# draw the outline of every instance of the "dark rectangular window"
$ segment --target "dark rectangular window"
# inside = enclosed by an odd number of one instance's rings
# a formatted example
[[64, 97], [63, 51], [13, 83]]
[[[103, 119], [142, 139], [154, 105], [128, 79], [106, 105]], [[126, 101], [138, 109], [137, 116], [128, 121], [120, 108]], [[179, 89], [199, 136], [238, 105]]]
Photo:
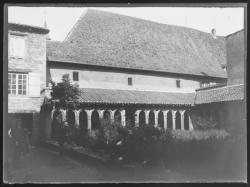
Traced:
[[176, 87], [179, 88], [180, 88], [180, 80], [176, 80]]
[[133, 84], [132, 81], [132, 77], [128, 77], [128, 85], [132, 85]]
[[73, 81], [79, 81], [79, 73], [77, 72], [73, 72]]

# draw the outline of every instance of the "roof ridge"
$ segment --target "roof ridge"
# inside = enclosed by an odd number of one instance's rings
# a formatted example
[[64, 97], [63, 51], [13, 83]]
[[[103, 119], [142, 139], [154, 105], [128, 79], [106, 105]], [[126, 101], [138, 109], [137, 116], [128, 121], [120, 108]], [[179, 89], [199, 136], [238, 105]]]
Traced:
[[[88, 14], [86, 13], [97, 12], [102, 13], [111, 14], [124, 17], [127, 18], [135, 19], [136, 20], [143, 21], [159, 25], [168, 26], [178, 28], [184, 29], [191, 30], [205, 34], [211, 35], [211, 33], [203, 31], [189, 27], [182, 26], [178, 25], [168, 24], [159, 22], [146, 19], [135, 17], [131, 16], [118, 13], [106, 11], [105, 10], [101, 10], [90, 8], [88, 8], [84, 15]], [[217, 37], [222, 38], [223, 38], [224, 40], [225, 36], [221, 36], [217, 35]], [[81, 20], [83, 18], [81, 17], [80, 17], [77, 22]], [[76, 23], [75, 26], [77, 26]], [[73, 27], [72, 29], [74, 29]]]

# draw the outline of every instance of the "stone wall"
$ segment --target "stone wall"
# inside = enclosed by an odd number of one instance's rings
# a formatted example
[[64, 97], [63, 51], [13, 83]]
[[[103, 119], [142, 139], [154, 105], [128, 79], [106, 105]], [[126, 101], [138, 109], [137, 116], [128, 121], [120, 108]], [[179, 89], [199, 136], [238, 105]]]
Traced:
[[227, 61], [228, 81], [228, 85], [230, 85], [244, 83], [244, 75], [245, 57], [244, 30], [242, 30], [227, 37], [226, 41], [227, 57]]
[[[40, 77], [40, 91], [42, 92], [46, 85], [46, 35], [42, 34], [30, 33], [22, 33], [25, 38], [25, 53], [24, 58], [17, 58], [9, 57], [8, 70], [13, 72], [28, 73], [28, 94], [23, 96], [15, 95], [8, 95], [8, 113], [19, 112], [34, 112], [32, 111], [39, 112], [42, 100], [41, 95], [36, 97], [29, 95], [29, 89], [33, 89], [29, 85], [31, 81], [32, 77], [31, 78], [31, 73], [37, 73]], [[9, 36], [13, 32], [9, 31]], [[17, 34], [16, 30], [14, 34]]]
[[[152, 91], [175, 92], [195, 92], [195, 89], [200, 88], [200, 83], [201, 79], [197, 78], [185, 78], [185, 76], [174, 76], [176, 77], [165, 75], [166, 76], [154, 74], [144, 73], [125, 72], [116, 70], [98, 70], [93, 68], [79, 67], [74, 68], [74, 66], [71, 67], [65, 66], [59, 63], [56, 65], [49, 65], [48, 79], [51, 79], [56, 82], [61, 82], [62, 76], [69, 73], [71, 81], [73, 78], [73, 72], [75, 71], [79, 72], [79, 81], [73, 81], [73, 83], [78, 83], [80, 88], [89, 88], [112, 89], [132, 90], [147, 91]], [[130, 76], [132, 79], [133, 85], [128, 85], [128, 79]], [[176, 80], [180, 80], [180, 88], [177, 88], [176, 84]], [[215, 82], [212, 79], [211, 82]]]

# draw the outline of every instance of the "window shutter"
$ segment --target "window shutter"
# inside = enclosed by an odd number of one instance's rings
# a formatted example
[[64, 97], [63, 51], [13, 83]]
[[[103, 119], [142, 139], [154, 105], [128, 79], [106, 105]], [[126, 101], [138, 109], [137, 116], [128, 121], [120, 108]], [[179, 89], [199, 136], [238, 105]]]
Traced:
[[41, 78], [41, 74], [39, 73], [31, 73], [33, 72], [29, 73], [29, 96], [34, 97], [40, 97], [40, 92]]

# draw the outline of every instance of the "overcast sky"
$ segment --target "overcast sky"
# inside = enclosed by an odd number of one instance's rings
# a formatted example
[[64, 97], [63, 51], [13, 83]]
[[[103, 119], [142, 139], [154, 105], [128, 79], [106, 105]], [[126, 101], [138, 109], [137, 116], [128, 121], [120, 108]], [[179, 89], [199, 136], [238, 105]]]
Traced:
[[[244, 28], [244, 8], [186, 8], [174, 7], [176, 8], [168, 7], [149, 7], [105, 8], [96, 8], [92, 7], [92, 9], [96, 9], [130, 16], [167, 24], [182, 26], [192, 28], [206, 32], [210, 32], [212, 28], [215, 28], [217, 35], [225, 36], [241, 29]], [[8, 7], [8, 21], [10, 22], [26, 24], [37, 26], [43, 26], [45, 18], [47, 21], [47, 25], [50, 30], [50, 36], [52, 40], [62, 41], [79, 18], [88, 8], [78, 8], [74, 7], [70, 8], [54, 7]]]

